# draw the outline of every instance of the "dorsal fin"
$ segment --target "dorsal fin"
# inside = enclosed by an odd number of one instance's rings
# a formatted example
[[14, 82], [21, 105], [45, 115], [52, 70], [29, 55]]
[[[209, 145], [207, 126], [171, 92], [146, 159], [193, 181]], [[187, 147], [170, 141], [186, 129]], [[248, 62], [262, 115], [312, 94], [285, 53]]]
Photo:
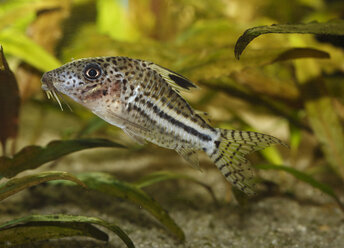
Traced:
[[194, 84], [188, 79], [179, 74], [172, 71], [168, 69], [153, 63], [152, 63], [148, 65], [148, 67], [156, 71], [161, 77], [165, 79], [168, 84], [174, 89], [182, 91], [189, 90], [191, 89], [189, 88], [196, 88], [198, 87]]
[[205, 112], [198, 110], [194, 110], [197, 115], [198, 115], [203, 119], [209, 124], [211, 124], [211, 120], [209, 114], [206, 112]]

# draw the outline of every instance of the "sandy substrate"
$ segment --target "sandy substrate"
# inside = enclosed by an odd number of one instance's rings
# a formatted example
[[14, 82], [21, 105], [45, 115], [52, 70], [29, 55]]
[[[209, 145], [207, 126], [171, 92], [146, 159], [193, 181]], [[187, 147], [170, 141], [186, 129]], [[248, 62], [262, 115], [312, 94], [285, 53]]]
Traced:
[[[202, 174], [189, 168], [184, 164], [180, 163], [172, 169], [195, 176], [213, 187], [219, 200], [217, 207], [207, 192], [201, 187], [185, 180], [169, 181], [148, 187], [146, 191], [158, 201], [165, 208], [184, 231], [186, 236], [186, 242], [181, 244], [145, 210], [128, 202], [90, 191], [62, 186], [42, 185], [18, 194], [2, 202], [0, 209], [1, 222], [30, 214], [46, 214], [59, 213], [92, 216], [96, 216], [108, 221], [114, 221], [126, 231], [132, 239], [137, 247], [145, 248], [160, 247], [183, 247], [187, 248], [208, 247], [279, 247], [321, 247], [342, 248], [344, 243], [344, 215], [328, 197], [300, 182], [293, 189], [301, 193], [295, 196], [289, 197], [287, 195], [271, 196], [250, 200], [246, 206], [241, 206], [229, 196], [228, 187], [217, 170], [207, 167]], [[96, 170], [108, 171], [112, 166], [112, 172], [120, 178], [131, 180], [139, 176], [133, 175], [135, 171], [141, 174], [162, 169], [160, 164], [146, 157], [143, 152], [128, 160], [124, 155], [114, 163], [105, 158], [102, 164], [98, 162]], [[114, 156], [109, 150], [94, 150], [70, 156], [61, 162], [54, 170], [68, 170], [75, 173], [86, 170], [94, 170], [93, 161], [95, 156], [100, 153], [101, 157]], [[42, 242], [20, 247], [125, 247], [116, 236], [110, 235], [110, 243], [105, 243], [86, 238], [76, 238]], [[124, 163], [132, 160], [145, 162], [125, 168]], [[172, 153], [166, 152], [165, 156], [170, 156], [169, 161], [179, 161]], [[52, 169], [47, 165], [40, 170]]]

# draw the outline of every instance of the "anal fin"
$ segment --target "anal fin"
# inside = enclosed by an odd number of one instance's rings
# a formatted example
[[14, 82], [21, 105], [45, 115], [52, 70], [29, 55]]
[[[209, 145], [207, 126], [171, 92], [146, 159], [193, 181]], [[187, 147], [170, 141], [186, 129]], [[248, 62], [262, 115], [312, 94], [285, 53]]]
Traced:
[[189, 148], [179, 147], [177, 149], [176, 147], [176, 152], [188, 162], [191, 167], [200, 171], [201, 171], [199, 164], [198, 156], [196, 151]]

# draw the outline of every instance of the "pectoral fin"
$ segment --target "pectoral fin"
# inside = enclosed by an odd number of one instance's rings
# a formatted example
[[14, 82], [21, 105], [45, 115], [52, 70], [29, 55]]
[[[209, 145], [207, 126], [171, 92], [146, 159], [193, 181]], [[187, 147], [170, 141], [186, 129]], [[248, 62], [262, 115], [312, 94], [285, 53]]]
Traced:
[[176, 150], [177, 153], [181, 156], [188, 162], [189, 162], [190, 166], [193, 167], [193, 168], [201, 171], [199, 164], [198, 156], [196, 151], [189, 148], [179, 147]]
[[132, 132], [130, 129], [126, 128], [124, 128], [123, 131], [130, 137], [139, 144], [142, 145], [146, 144], [146, 140], [145, 142], [144, 138], [141, 137]]
[[110, 111], [107, 111], [108, 115], [111, 117], [106, 120], [109, 122], [114, 125], [118, 126], [130, 137], [138, 143], [141, 144], [146, 144], [145, 140], [141, 136], [137, 135], [138, 133], [142, 134], [146, 134], [150, 132], [148, 129], [140, 125], [126, 119]]

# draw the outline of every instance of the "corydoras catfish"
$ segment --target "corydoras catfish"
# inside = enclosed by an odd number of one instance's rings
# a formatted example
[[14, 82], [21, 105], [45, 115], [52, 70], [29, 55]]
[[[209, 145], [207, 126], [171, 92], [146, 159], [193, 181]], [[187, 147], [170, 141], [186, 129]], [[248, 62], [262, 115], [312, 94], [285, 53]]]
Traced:
[[42, 78], [42, 89], [57, 97], [56, 93], [63, 93], [82, 105], [107, 122], [120, 128], [127, 134], [140, 143], [144, 143], [146, 140], [165, 148], [173, 149], [194, 167], [199, 169], [199, 164], [197, 152], [202, 150], [206, 153], [229, 182], [239, 189], [248, 194], [254, 193], [252, 186], [253, 173], [248, 161], [245, 157], [248, 153], [262, 149], [273, 144], [279, 144], [286, 145], [282, 141], [272, 136], [255, 132], [223, 129], [213, 127], [192, 108], [180, 94], [181, 91], [196, 87], [190, 80], [178, 74], [151, 62], [125, 57], [98, 57], [75, 60], [56, 69], [45, 73]]

